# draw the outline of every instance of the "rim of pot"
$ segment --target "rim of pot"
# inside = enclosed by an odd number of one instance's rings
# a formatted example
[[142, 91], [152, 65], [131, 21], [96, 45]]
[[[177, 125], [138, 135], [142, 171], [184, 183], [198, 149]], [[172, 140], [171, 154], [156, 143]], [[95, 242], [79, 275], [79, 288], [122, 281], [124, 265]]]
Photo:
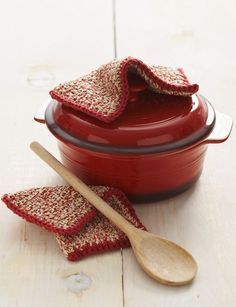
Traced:
[[54, 106], [59, 102], [55, 101], [50, 102], [46, 110], [45, 114], [45, 118], [46, 124], [51, 133], [61, 141], [71, 144], [75, 146], [80, 147], [97, 152], [109, 153], [126, 154], [136, 154], [134, 155], [144, 154], [167, 153], [180, 150], [198, 143], [202, 140], [206, 138], [212, 131], [214, 127], [216, 119], [215, 111], [213, 107], [207, 99], [203, 96], [199, 95], [205, 102], [208, 107], [208, 117], [205, 125], [202, 129], [202, 133], [196, 132], [182, 140], [180, 140], [170, 143], [158, 145], [144, 146], [134, 146], [130, 147], [122, 146], [117, 146], [101, 144], [94, 142], [90, 142], [79, 138], [67, 132], [57, 125], [53, 116], [53, 112]]

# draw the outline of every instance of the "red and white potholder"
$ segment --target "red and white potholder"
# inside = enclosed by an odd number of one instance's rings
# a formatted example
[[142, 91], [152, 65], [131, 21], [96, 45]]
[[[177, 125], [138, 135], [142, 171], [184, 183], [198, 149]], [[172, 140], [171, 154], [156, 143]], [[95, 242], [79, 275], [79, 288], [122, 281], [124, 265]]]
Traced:
[[129, 96], [128, 74], [131, 73], [141, 76], [145, 81], [150, 89], [159, 93], [173, 95], [190, 96], [199, 90], [198, 84], [190, 84], [186, 76], [181, 68], [175, 69], [169, 67], [159, 66], [148, 66], [138, 59], [129, 57], [122, 60], [114, 60], [102, 66], [88, 74], [75, 80], [64, 83], [57, 86], [50, 92], [52, 98], [72, 108], [83, 112], [102, 121], [109, 123], [119, 117], [124, 110], [128, 102]]
[[[130, 246], [128, 238], [115, 226], [103, 216], [82, 196], [70, 186], [59, 186], [55, 187], [49, 187], [35, 188], [11, 194], [5, 194], [2, 199], [9, 209], [26, 220], [47, 229], [47, 230], [56, 234], [56, 239], [62, 251], [68, 259], [74, 261], [86, 256], [99, 252], [122, 248]], [[92, 190], [102, 198], [123, 216], [138, 228], [146, 229], [139, 220], [132, 206], [129, 202], [124, 193], [114, 188], [99, 186], [91, 186]]]

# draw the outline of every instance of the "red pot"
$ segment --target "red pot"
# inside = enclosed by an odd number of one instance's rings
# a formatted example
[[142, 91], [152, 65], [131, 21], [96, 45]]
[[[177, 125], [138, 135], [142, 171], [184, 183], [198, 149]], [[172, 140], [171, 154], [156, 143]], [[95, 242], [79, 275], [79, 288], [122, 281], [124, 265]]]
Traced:
[[46, 109], [45, 116], [36, 115], [35, 120], [46, 123], [48, 128], [57, 139], [63, 163], [83, 180], [89, 184], [113, 186], [119, 188], [125, 192], [132, 201], [147, 201], [166, 198], [186, 190], [198, 179], [202, 171], [205, 154], [209, 143], [220, 143], [225, 141], [230, 134], [232, 126], [232, 119], [224, 114], [215, 111], [208, 101], [202, 96], [196, 95], [185, 97], [158, 94], [148, 90], [143, 82], [139, 80], [130, 80], [131, 92], [130, 101], [124, 113], [112, 123], [107, 124], [80, 112], [65, 106], [55, 100], [50, 102]]

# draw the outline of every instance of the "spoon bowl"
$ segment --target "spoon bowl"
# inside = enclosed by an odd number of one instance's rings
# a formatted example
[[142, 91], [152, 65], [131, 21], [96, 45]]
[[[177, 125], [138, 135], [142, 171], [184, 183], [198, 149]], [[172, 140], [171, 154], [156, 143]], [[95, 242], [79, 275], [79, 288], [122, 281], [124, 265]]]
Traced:
[[191, 254], [181, 247], [173, 242], [148, 232], [139, 229], [135, 229], [134, 235], [129, 236], [130, 241], [137, 260], [140, 265], [145, 272], [154, 279], [163, 284], [172, 285], [183, 285], [189, 283], [193, 280], [196, 275], [197, 271], [197, 264]]

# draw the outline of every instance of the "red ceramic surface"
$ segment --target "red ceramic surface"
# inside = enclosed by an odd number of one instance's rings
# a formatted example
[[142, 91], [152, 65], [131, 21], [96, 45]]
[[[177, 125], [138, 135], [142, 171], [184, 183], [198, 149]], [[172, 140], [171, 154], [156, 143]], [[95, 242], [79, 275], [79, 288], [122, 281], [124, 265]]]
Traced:
[[217, 117], [211, 105], [201, 96], [184, 97], [158, 94], [148, 90], [146, 84], [138, 77], [131, 76], [130, 83], [131, 90], [130, 101], [123, 114], [113, 122], [108, 124], [99, 121], [87, 115], [64, 106], [57, 102], [52, 102], [46, 109], [46, 123], [49, 129], [58, 140], [62, 160], [64, 164], [88, 184], [105, 185], [116, 187], [124, 191], [132, 200], [145, 201], [152, 199], [163, 198], [176, 194], [186, 189], [197, 180], [202, 171], [207, 144], [212, 142], [222, 142], [229, 136], [232, 125], [232, 119], [219, 113]]
[[168, 149], [178, 148], [181, 144], [186, 145], [193, 142], [209, 133], [214, 124], [214, 112], [210, 105], [203, 99], [196, 95], [189, 97], [166, 95], [156, 93], [145, 88], [146, 84], [142, 79], [134, 78], [133, 74], [130, 83], [131, 93], [129, 103], [121, 116], [113, 122], [109, 123], [102, 122], [81, 112], [72, 109], [59, 103], [55, 104], [53, 110], [53, 117], [56, 124], [66, 132], [82, 140], [98, 144], [114, 146], [133, 147], [158, 146], [160, 151], [161, 146]]
[[175, 194], [188, 188], [200, 175], [203, 167], [203, 163], [207, 145], [198, 146], [180, 152], [176, 152], [168, 155], [164, 153], [156, 154], [134, 155], [114, 154], [97, 152], [90, 150], [79, 148], [63, 142], [59, 142], [59, 147], [63, 163], [83, 180], [90, 184], [98, 184], [111, 186], [119, 188], [125, 192], [131, 200], [138, 201], [146, 201], [154, 199], [161, 199]]

